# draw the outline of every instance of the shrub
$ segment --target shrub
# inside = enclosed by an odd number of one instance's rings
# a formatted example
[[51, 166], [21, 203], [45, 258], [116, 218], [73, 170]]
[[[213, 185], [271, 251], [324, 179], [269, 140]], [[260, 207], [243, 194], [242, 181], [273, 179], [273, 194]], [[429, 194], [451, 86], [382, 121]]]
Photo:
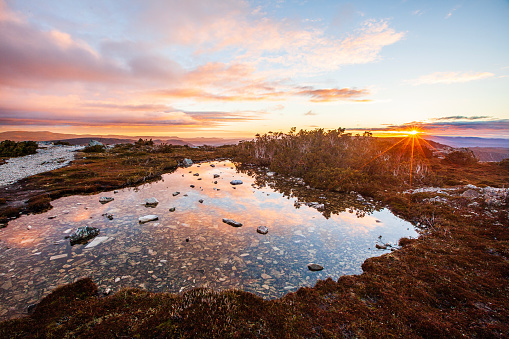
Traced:
[[105, 151], [105, 146], [101, 145], [95, 145], [93, 146], [88, 146], [83, 149], [83, 152], [90, 153], [101, 153]]
[[447, 154], [445, 156], [446, 161], [447, 161], [453, 164], [462, 165], [468, 165], [473, 164], [478, 162], [478, 159], [477, 159], [472, 151], [468, 149], [459, 149], [461, 150], [454, 151]]
[[0, 156], [5, 157], [16, 157], [23, 156], [31, 154], [35, 154], [38, 147], [37, 143], [34, 141], [25, 141], [17, 142], [9, 140], [5, 140], [0, 143]]

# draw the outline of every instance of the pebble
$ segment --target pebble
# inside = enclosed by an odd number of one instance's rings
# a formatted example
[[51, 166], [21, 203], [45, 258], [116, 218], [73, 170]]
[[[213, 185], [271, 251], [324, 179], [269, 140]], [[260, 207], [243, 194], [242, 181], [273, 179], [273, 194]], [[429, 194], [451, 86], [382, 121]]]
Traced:
[[67, 166], [73, 160], [75, 155], [74, 151], [82, 149], [84, 146], [52, 146], [38, 149], [36, 154], [13, 158], [8, 159], [5, 164], [0, 165], [0, 186], [12, 184], [22, 179], [36, 174], [54, 170], [55, 169]]

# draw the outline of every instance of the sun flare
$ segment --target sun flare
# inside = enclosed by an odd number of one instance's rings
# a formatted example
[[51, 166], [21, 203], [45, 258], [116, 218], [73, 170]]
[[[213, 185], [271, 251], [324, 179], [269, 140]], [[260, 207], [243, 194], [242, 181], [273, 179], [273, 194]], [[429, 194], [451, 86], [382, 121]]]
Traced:
[[416, 130], [412, 130], [408, 133], [412, 135], [416, 135], [420, 132]]

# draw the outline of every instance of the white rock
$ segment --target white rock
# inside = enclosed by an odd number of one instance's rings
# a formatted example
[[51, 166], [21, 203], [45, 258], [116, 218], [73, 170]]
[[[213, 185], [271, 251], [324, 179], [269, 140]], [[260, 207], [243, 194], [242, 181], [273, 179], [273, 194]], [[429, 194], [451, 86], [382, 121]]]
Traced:
[[139, 218], [139, 223], [145, 223], [151, 221], [158, 220], [158, 216], [156, 215], [148, 215], [140, 217]]
[[110, 238], [108, 237], [103, 236], [101, 237], [97, 237], [93, 239], [90, 243], [85, 246], [85, 248], [92, 248], [102, 243], [103, 242], [107, 241]]

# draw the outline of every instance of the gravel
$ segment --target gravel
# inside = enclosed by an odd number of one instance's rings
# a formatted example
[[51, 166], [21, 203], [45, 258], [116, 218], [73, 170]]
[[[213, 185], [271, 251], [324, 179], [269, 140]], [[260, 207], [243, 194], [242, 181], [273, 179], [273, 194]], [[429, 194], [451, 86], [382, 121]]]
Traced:
[[0, 186], [4, 186], [12, 184], [21, 179], [40, 173], [49, 171], [66, 166], [74, 159], [74, 151], [82, 149], [84, 146], [50, 146], [48, 147], [38, 149], [36, 154], [8, 159], [6, 163], [0, 166]]

